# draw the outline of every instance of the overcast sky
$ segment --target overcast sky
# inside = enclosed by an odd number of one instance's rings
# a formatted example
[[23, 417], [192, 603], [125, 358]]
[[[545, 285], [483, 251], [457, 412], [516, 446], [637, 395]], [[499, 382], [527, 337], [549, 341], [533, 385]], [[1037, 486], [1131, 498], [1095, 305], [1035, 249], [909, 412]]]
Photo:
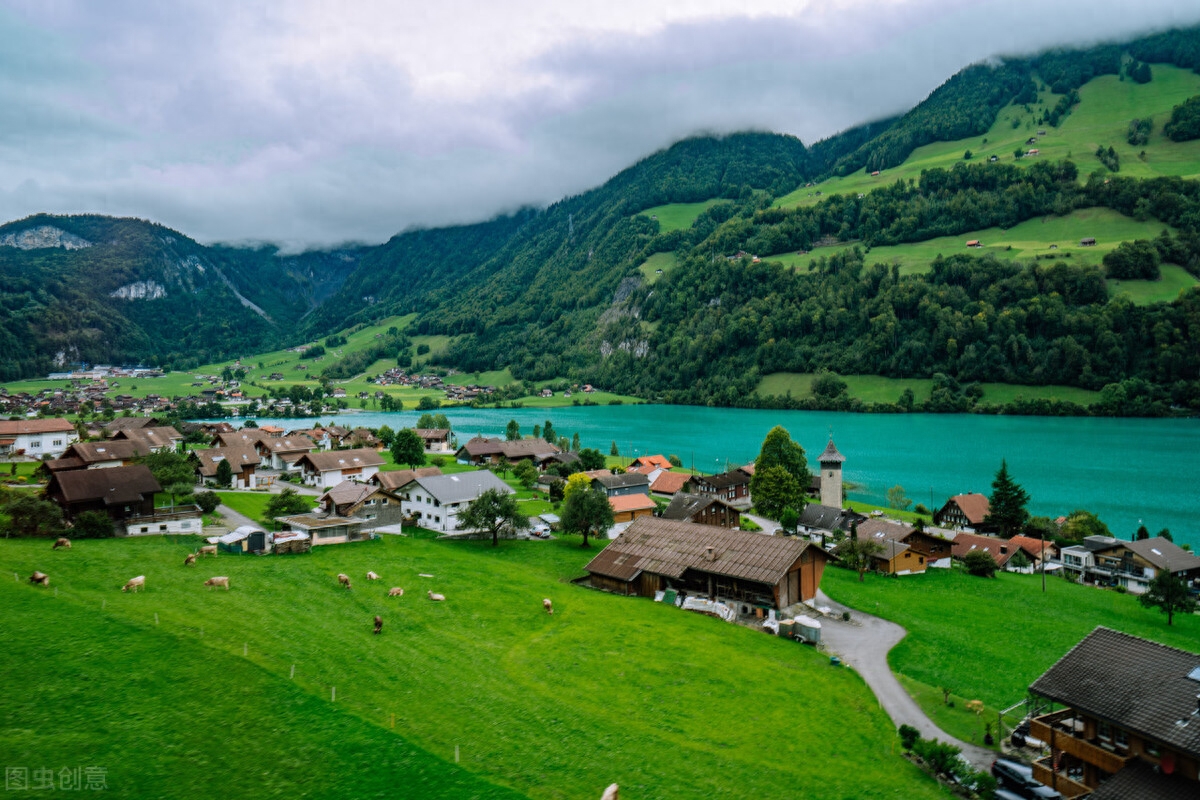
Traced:
[[1177, 0], [1142, 0], [1137, 4], [1087, 0], [816, 0], [436, 0], [432, 2], [353, 0], [174, 0], [0, 0], [0, 220], [41, 212], [94, 212], [150, 218], [204, 241], [273, 241], [293, 249], [352, 241], [378, 242], [407, 227], [476, 221], [525, 204], [543, 205], [594, 186], [644, 156], [692, 133], [758, 129], [791, 133], [810, 143], [849, 126], [910, 108], [962, 66], [986, 58], [1200, 22], [1200, 7]]

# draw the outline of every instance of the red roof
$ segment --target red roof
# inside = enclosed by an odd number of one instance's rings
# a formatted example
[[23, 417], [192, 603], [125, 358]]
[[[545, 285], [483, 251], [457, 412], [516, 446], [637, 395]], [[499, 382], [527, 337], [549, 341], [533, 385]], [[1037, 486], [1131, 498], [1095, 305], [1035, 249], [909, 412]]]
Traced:
[[999, 567], [1003, 568], [1008, 561], [1021, 547], [1010, 544], [1007, 540], [975, 534], [965, 533], [959, 533], [954, 540], [952, 547], [952, 558], [960, 560], [973, 550], [984, 550], [988, 552]]
[[990, 505], [987, 496], [977, 493], [966, 494], [956, 495], [950, 498], [950, 502], [954, 502], [968, 519], [972, 525], [981, 525], [988, 514]]
[[610, 505], [615, 513], [629, 512], [652, 509], [656, 508], [656, 504], [647, 495], [637, 493], [633, 494], [615, 496], [608, 498]]
[[61, 432], [74, 432], [74, 425], [65, 419], [61, 418], [50, 418], [46, 419], [31, 419], [11, 421], [0, 421], [0, 435], [7, 436], [14, 436], [24, 434], [35, 434]]
[[668, 459], [661, 455], [657, 454], [655, 455], [643, 456], [639, 457], [633, 461], [633, 465], [642, 466], [651, 466], [666, 469], [670, 469], [672, 465]]
[[1052, 555], [1056, 549], [1053, 541], [1044, 541], [1023, 535], [1015, 536], [1008, 540], [1009, 544], [1025, 551], [1030, 557], [1037, 558], [1039, 553], [1043, 551]]
[[685, 473], [663, 472], [654, 481], [650, 486], [650, 490], [655, 493], [672, 495], [682, 490], [692, 476]]

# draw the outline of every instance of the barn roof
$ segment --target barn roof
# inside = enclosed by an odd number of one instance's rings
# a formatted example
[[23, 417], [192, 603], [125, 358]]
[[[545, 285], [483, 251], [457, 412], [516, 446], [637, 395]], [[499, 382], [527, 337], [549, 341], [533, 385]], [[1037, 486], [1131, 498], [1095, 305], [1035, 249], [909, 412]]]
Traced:
[[398, 489], [418, 477], [426, 477], [443, 474], [439, 467], [421, 467], [423, 468], [386, 471], [381, 471], [371, 477], [371, 482], [375, 483], [384, 489], [393, 490]]
[[987, 496], [978, 493], [955, 495], [947, 501], [955, 503], [972, 525], [979, 525], [983, 523], [989, 512], [989, 501]]
[[778, 537], [643, 516], [635, 521], [586, 566], [588, 572], [628, 581], [643, 571], [678, 578], [689, 569], [771, 585], [778, 584], [803, 552], [811, 548], [825, 554], [820, 547], [796, 537]]
[[48, 492], [53, 496], [55, 485], [66, 503], [76, 503], [99, 499], [107, 505], [122, 505], [141, 502], [145, 496], [161, 491], [161, 486], [144, 464], [100, 469], [69, 470], [53, 474]]
[[616, 496], [608, 498], [610, 505], [615, 513], [630, 512], [656, 508], [656, 504], [646, 495], [639, 493]]

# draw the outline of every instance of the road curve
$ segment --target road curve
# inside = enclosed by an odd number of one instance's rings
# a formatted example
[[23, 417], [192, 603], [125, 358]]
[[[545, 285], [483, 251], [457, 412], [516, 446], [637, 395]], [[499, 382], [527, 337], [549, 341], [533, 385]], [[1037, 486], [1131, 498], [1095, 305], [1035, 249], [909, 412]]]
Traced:
[[[959, 746], [964, 756], [978, 769], [987, 770], [999, 754], [994, 751], [967, 743], [950, 736], [933, 723], [896, 679], [887, 662], [887, 654], [906, 634], [906, 630], [899, 625], [848, 607], [834, 601], [818, 590], [815, 605], [832, 607], [834, 613], [822, 620], [822, 641], [826, 648], [856, 670], [872, 690], [896, 726], [907, 724], [916, 728], [923, 738], [934, 738]], [[849, 610], [854, 623], [842, 622], [841, 613]]]

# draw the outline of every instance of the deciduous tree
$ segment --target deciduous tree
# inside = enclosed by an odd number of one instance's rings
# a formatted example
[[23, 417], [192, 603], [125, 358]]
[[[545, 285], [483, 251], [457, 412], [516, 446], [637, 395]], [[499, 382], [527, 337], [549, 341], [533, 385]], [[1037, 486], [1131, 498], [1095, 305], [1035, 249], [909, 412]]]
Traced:
[[[755, 464], [755, 474], [751, 477], [750, 490], [756, 506], [772, 518], [788, 506], [800, 511], [804, 508], [804, 493], [811, 480], [803, 448], [792, 440], [788, 431], [781, 426], [775, 426], [765, 437]], [[791, 482], [783, 481], [777, 472], [773, 472], [772, 468], [781, 469], [791, 477]], [[763, 507], [764, 497], [768, 507], [774, 513], [769, 513]]]
[[765, 517], [778, 520], [784, 509], [790, 508], [795, 509], [797, 505], [803, 508], [803, 492], [795, 479], [783, 466], [771, 466], [763, 470], [756, 469], [753, 480], [753, 498], [756, 510]]
[[889, 507], [899, 510], [905, 510], [912, 505], [912, 500], [906, 496], [904, 488], [898, 484], [887, 491], [887, 496]]
[[1174, 613], [1191, 613], [1196, 610], [1197, 604], [1183, 579], [1165, 570], [1160, 570], [1150, 583], [1146, 592], [1138, 597], [1139, 602], [1146, 608], [1158, 607], [1162, 613], [1168, 614], [1168, 626], [1173, 624]]
[[508, 528], [514, 532], [530, 529], [530, 520], [521, 510], [515, 496], [497, 489], [490, 489], [483, 492], [458, 515], [459, 527], [464, 529], [484, 531], [491, 535], [493, 546], [497, 546], [500, 532]]
[[406, 428], [397, 432], [390, 449], [394, 461], [398, 464], [407, 464], [411, 468], [415, 468], [425, 463], [424, 443], [414, 430]]
[[580, 491], [574, 491], [566, 496], [562, 518], [562, 523], [565, 530], [581, 534], [583, 538], [582, 547], [589, 547], [589, 536], [597, 536], [608, 530], [612, 526], [614, 518], [613, 511], [607, 496], [603, 490], [598, 487]]

